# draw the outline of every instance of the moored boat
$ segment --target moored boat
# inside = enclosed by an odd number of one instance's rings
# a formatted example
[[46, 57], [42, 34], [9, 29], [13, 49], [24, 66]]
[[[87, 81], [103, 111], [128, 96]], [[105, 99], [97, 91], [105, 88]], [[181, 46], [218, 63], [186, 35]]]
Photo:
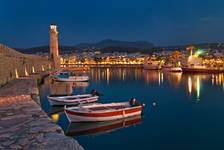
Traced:
[[173, 67], [175, 66], [167, 67], [168, 66], [164, 67], [163, 66], [162, 71], [169, 72], [182, 72], [182, 68], [180, 67]]
[[98, 101], [99, 97], [99, 95], [93, 94], [84, 94], [82, 95], [65, 96], [48, 96], [49, 103], [53, 106], [60, 105], [76, 105], [88, 103], [92, 103]]
[[219, 67], [214, 65], [208, 65], [203, 63], [203, 59], [196, 56], [189, 56], [187, 60], [187, 63], [182, 67], [182, 71], [185, 73], [220, 73], [224, 72], [224, 67], [222, 66]]
[[143, 63], [143, 68], [147, 70], [160, 70], [162, 65], [161, 61], [153, 59], [154, 58], [145, 58], [144, 65]]
[[174, 62], [170, 63], [164, 63], [166, 64], [162, 66], [162, 71], [175, 72], [182, 72], [181, 64], [179, 61], [175, 63]]
[[75, 75], [69, 72], [60, 72], [59, 74], [55, 75], [53, 79], [56, 81], [67, 82], [84, 82], [89, 80], [89, 77], [85, 75]]
[[173, 64], [167, 64], [163, 66], [162, 67], [162, 71], [169, 71], [167, 72], [171, 71], [172, 65]]
[[180, 67], [172, 67], [170, 70], [170, 72], [182, 72], [182, 68]]
[[89, 77], [87, 76], [71, 76], [73, 77], [64, 78], [58, 77], [54, 78], [55, 81], [68, 82], [85, 82], [89, 80]]
[[144, 107], [144, 104], [135, 103], [134, 106], [132, 102], [121, 102], [119, 103], [99, 104], [88, 105], [84, 106], [72, 107], [66, 107], [66, 105], [64, 109], [67, 117], [70, 122], [93, 122], [104, 121], [115, 120], [129, 117], [141, 114]]
[[220, 68], [222, 67], [217, 68], [219, 67], [213, 67], [199, 66], [192, 66], [190, 67], [182, 67], [182, 71], [185, 73], [223, 73], [224, 71], [224, 67]]

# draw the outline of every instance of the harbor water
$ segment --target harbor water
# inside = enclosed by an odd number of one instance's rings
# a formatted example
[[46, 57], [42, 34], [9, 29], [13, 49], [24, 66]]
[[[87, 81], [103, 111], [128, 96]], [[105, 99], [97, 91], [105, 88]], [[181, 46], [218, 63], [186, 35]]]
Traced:
[[[224, 150], [223, 138], [224, 140], [224, 74], [189, 74], [175, 73], [156, 71], [149, 71], [138, 68], [94, 68], [89, 71], [84, 73], [90, 76], [90, 82], [73, 83], [57, 82], [52, 82], [47, 78], [44, 84], [40, 86], [41, 102], [42, 108], [47, 112], [54, 122], [60, 125], [68, 136], [71, 136], [78, 140], [81, 145], [87, 150], [122, 150], [151, 149], [155, 150], [166, 149], [178, 150], [201, 149], [205, 150], [216, 149]], [[69, 123], [63, 111], [63, 107], [51, 107], [48, 102], [47, 96], [51, 94], [76, 94], [89, 93], [93, 88], [104, 95], [100, 97], [99, 103], [104, 103], [126, 101], [133, 97], [146, 104], [143, 115], [115, 121], [92, 123]]]

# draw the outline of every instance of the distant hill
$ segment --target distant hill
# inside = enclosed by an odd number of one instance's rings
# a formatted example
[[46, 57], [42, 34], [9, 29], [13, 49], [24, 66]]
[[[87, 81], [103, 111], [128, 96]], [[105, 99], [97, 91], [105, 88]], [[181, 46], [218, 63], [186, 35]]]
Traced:
[[213, 50], [215, 50], [224, 51], [224, 43], [199, 43], [197, 44], [180, 45], [167, 46], [159, 47], [154, 47], [152, 51], [156, 51], [159, 52], [157, 51], [170, 50], [187, 50], [185, 49], [189, 46], [193, 46], [197, 49]]
[[[49, 53], [49, 46], [47, 45], [43, 46], [42, 46], [30, 48], [23, 49], [21, 48], [14, 48], [17, 50], [23, 53], [29, 54], [42, 53]], [[75, 51], [76, 49], [77, 51], [76, 47], [70, 46], [59, 46], [60, 52], [61, 54], [66, 53], [71, 53]]]
[[94, 48], [103, 49], [112, 47], [127, 48], [131, 48], [143, 50], [146, 49], [151, 49], [155, 46], [153, 44], [145, 41], [137, 41], [133, 42], [123, 41], [114, 40], [110, 39], [107, 39], [100, 42], [96, 43], [81, 43], [75, 46], [79, 49]]
[[[82, 43], [72, 46], [63, 46], [63, 45], [59, 47], [61, 55], [62, 54], [67, 53], [71, 53], [75, 51], [80, 51], [92, 49], [99, 50], [102, 52], [138, 52], [140, 51], [145, 52], [149, 52], [154, 46], [153, 44], [145, 41], [134, 41], [136, 42], [121, 41], [108, 39], [97, 43]], [[40, 47], [26, 48], [27, 49], [15, 48], [19, 51], [25, 53], [31, 54], [40, 52], [44, 53], [48, 53], [49, 51], [49, 46], [38, 46]]]
[[[144, 41], [134, 41], [136, 42], [121, 41], [108, 39], [97, 43], [82, 43], [72, 46], [59, 46], [60, 52], [60, 54], [68, 54], [70, 53], [79, 51], [80, 52], [84, 51], [97, 50], [101, 51], [102, 53], [121, 52], [133, 53], [137, 52], [146, 53], [151, 53], [156, 51], [167, 50], [185, 50], [188, 45], [164, 46], [158, 47], [160, 46], [155, 46], [151, 43]], [[47, 44], [46, 46], [42, 46], [24, 49], [16, 48], [15, 49], [23, 53], [31, 54], [40, 53], [38, 52], [45, 53], [49, 53], [49, 47]], [[207, 49], [220, 50], [224, 50], [224, 43], [200, 43], [198, 44], [192, 44], [197, 48]]]

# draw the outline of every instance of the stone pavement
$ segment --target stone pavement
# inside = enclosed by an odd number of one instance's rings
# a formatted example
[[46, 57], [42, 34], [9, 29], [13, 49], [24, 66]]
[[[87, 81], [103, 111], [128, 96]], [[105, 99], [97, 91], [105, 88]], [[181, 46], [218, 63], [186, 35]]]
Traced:
[[5, 86], [0, 89], [0, 149], [44, 149], [65, 149], [84, 150], [77, 141], [70, 137], [65, 136], [63, 130], [58, 126], [51, 121], [46, 114], [42, 111], [40, 107], [31, 97], [31, 95], [39, 94], [38, 93], [35, 80], [31, 79], [22, 79], [18, 80], [14, 80]]

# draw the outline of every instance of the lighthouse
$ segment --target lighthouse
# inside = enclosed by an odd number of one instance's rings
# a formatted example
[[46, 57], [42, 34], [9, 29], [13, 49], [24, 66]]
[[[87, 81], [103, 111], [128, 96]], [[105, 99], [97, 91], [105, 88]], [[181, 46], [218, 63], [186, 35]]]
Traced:
[[53, 62], [54, 68], [56, 69], [60, 69], [60, 59], [58, 45], [58, 35], [57, 26], [55, 24], [51, 24], [50, 27], [50, 33], [49, 31], [50, 35], [50, 58]]

